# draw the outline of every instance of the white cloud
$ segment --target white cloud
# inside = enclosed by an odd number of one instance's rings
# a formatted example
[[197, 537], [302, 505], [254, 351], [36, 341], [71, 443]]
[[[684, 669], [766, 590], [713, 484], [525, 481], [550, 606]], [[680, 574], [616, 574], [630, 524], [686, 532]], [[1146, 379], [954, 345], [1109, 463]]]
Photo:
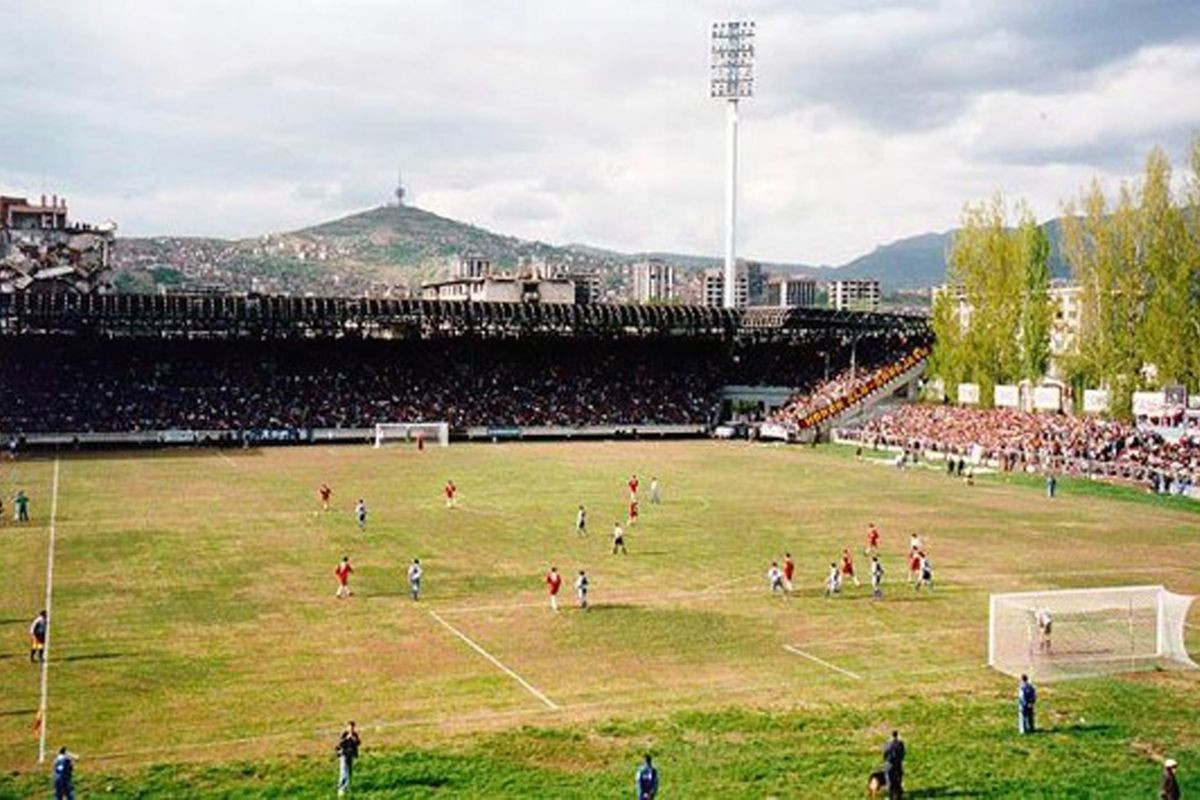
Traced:
[[[397, 166], [402, 168], [422, 207], [520, 237], [614, 247], [718, 253], [722, 240], [723, 110], [706, 96], [708, 26], [728, 13], [727, 3], [522, 1], [316, 2], [159, 3], [111, 0], [67, 11], [30, 5], [10, 11], [5, 42], [13, 70], [0, 89], [0, 117], [21, 124], [0, 126], [0, 186], [6, 191], [54, 191], [69, 195], [80, 218], [116, 218], [125, 232], [246, 235], [309, 224], [389, 199]], [[1125, 5], [947, 2], [748, 4], [759, 23], [759, 95], [743, 107], [741, 252], [760, 259], [839, 263], [892, 238], [955, 225], [962, 205], [1002, 190], [1047, 216], [1092, 176], [1115, 180], [1136, 172], [1148, 146], [1157, 142], [1178, 150], [1191, 129], [1200, 126], [1200, 43], [1182, 38], [1200, 7], [1181, 2], [1154, 12]]]

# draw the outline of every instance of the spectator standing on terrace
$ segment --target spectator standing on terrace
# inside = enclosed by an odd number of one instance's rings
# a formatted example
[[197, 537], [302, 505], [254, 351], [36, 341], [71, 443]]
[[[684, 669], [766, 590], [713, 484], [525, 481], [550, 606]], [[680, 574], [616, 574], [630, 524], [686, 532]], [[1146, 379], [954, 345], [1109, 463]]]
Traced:
[[336, 748], [339, 764], [338, 797], [343, 798], [349, 793], [354, 764], [358, 757], [361, 744], [361, 738], [358, 732], [354, 721], [349, 721], [347, 729], [340, 735]]
[[1018, 729], [1020, 734], [1032, 734], [1035, 730], [1035, 706], [1037, 699], [1036, 689], [1025, 674], [1021, 674], [1017, 693], [1018, 713]]
[[906, 748], [904, 742], [899, 738], [898, 731], [893, 731], [891, 740], [886, 743], [882, 752], [883, 760], [887, 766], [888, 800], [903, 800], [903, 778], [904, 774], [903, 765], [906, 754]]
[[23, 490], [18, 490], [14, 500], [15, 514], [15, 519], [20, 522], [28, 522], [30, 518], [29, 515], [29, 501], [28, 497]]
[[638, 770], [635, 777], [635, 783], [637, 800], [655, 800], [659, 786], [659, 772], [653, 765], [651, 755], [645, 754], [643, 763]]

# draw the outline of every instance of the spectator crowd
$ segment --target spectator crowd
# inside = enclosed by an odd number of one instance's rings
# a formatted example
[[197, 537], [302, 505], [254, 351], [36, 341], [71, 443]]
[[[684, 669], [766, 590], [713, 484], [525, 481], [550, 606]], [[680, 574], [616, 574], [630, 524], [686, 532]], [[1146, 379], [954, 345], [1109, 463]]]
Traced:
[[1028, 412], [1009, 409], [981, 409], [936, 405], [905, 405], [857, 428], [841, 432], [842, 438], [859, 441], [865, 446], [894, 446], [917, 458], [928, 452], [993, 463], [1000, 470], [1056, 473], [1139, 482], [1158, 492], [1185, 493], [1200, 477], [1200, 431], [1190, 428], [1178, 436], [1168, 436], [1160, 429], [1097, 417]]
[[[836, 370], [849, 362], [849, 346], [830, 339], [747, 342], [675, 336], [602, 338], [537, 336], [514, 338], [455, 337], [408, 340], [248, 340], [118, 339], [48, 336], [8, 340], [5, 381], [0, 382], [0, 430], [6, 433], [285, 430], [369, 427], [380, 421], [446, 421], [453, 426], [612, 425], [709, 423], [719, 407], [721, 387], [730, 384], [807, 386], [820, 377], [827, 358]], [[859, 345], [859, 358], [876, 346]]]
[[897, 377], [921, 363], [929, 355], [929, 348], [923, 345], [913, 346], [902, 338], [868, 342], [856, 356], [856, 363], [832, 377], [818, 382], [811, 388], [794, 396], [772, 416], [771, 421], [782, 423], [797, 430], [814, 427], [863, 401]]

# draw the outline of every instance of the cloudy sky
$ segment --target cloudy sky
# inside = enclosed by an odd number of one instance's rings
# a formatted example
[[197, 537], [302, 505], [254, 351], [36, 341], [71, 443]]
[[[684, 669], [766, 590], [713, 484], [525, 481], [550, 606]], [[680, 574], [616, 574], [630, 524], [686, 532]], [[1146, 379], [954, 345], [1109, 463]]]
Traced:
[[6, 66], [0, 89], [0, 192], [68, 195], [76, 218], [118, 220], [124, 233], [243, 236], [304, 226], [386, 201], [401, 168], [419, 206], [506, 233], [553, 242], [717, 254], [722, 248], [724, 112], [707, 94], [708, 30], [712, 20], [750, 16], [757, 21], [758, 95], [743, 106], [740, 253], [756, 258], [837, 264], [892, 238], [953, 226], [964, 202], [1001, 192], [1026, 199], [1043, 218], [1095, 176], [1113, 185], [1137, 172], [1148, 148], [1159, 143], [1177, 160], [1200, 125], [1200, 2], [1090, 0], [899, 2], [807, 0], [793, 2], [410, 0], [67, 1], [56, 3], [5, 3], [0, 35]]

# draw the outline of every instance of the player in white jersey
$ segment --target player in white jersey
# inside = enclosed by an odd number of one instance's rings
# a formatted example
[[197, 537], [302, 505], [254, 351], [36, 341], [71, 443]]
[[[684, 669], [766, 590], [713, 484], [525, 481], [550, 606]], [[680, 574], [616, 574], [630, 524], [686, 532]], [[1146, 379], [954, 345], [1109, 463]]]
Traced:
[[915, 532], [910, 534], [910, 551], [921, 551], [923, 548], [923, 544], [919, 536]]
[[575, 584], [580, 609], [588, 609], [588, 593], [590, 583], [585, 571], [580, 570], [577, 578]]
[[367, 508], [364, 500], [360, 498], [357, 503], [355, 511], [357, 524], [360, 531], [365, 532], [366, 523], [367, 521]]
[[418, 559], [414, 558], [408, 570], [408, 577], [412, 599], [415, 601], [419, 600], [423, 572]]
[[824, 595], [827, 599], [840, 591], [841, 583], [841, 578], [840, 571], [836, 563], [831, 563], [829, 573], [827, 577]]
[[778, 591], [782, 591], [786, 598], [787, 592], [784, 581], [784, 575], [777, 562], [772, 561], [766, 575], [772, 594]]
[[1045, 607], [1040, 607], [1035, 610], [1034, 615], [1039, 634], [1039, 652], [1049, 653], [1051, 649], [1052, 618], [1050, 613]]
[[914, 586], [914, 591], [918, 591], [923, 585], [932, 592], [932, 570], [931, 563], [927, 555], [923, 552], [918, 552], [919, 562], [919, 577], [917, 582]]
[[577, 511], [576, 527], [577, 535], [580, 537], [585, 537], [587, 533], [586, 528], [586, 521], [587, 513], [584, 505], [580, 504]]
[[649, 488], [650, 503], [656, 505], [661, 503], [661, 498], [659, 482], [656, 476], [652, 476]]
[[612, 554], [617, 554], [619, 550], [623, 554], [627, 554], [624, 538], [625, 532], [619, 522], [615, 522], [612, 536]]
[[884, 570], [877, 556], [872, 556], [872, 561], [870, 569], [873, 599], [882, 599], [882, 582]]

